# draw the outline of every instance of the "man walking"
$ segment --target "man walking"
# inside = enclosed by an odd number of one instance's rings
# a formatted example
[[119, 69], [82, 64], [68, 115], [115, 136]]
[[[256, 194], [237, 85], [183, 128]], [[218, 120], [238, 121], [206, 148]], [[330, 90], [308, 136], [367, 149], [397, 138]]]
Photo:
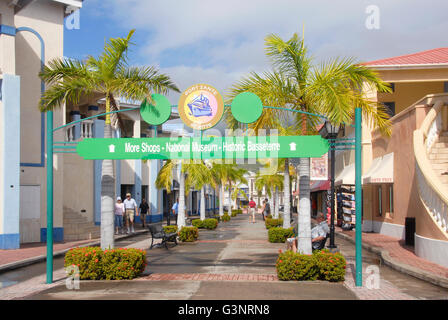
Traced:
[[252, 223], [255, 223], [255, 218], [256, 204], [253, 200], [252, 196], [250, 199], [249, 206], [250, 213], [252, 217]]
[[179, 199], [177, 198], [175, 203], [174, 204], [172, 208], [172, 212], [175, 217], [176, 224], [177, 226], [177, 222], [178, 208], [179, 204], [178, 203]]
[[129, 232], [133, 233], [135, 232], [134, 227], [134, 215], [139, 216], [138, 207], [134, 199], [132, 198], [130, 193], [126, 193], [126, 198], [123, 203], [124, 203], [126, 219], [127, 234], [131, 233]]
[[139, 209], [140, 207], [140, 211], [142, 226], [142, 228], [145, 228], [145, 223], [146, 215], [149, 214], [149, 206], [145, 199], [142, 199], [142, 204], [141, 202]]

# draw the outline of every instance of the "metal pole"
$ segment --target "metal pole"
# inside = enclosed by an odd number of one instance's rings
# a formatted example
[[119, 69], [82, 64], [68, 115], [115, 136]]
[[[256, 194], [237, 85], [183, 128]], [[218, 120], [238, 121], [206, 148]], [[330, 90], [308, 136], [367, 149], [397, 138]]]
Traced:
[[361, 183], [362, 167], [362, 155], [361, 142], [362, 134], [361, 125], [362, 117], [360, 108], [356, 108], [355, 111], [355, 194], [356, 216], [355, 230], [356, 238], [356, 286], [362, 287], [362, 232], [361, 228], [362, 212], [362, 187]]
[[53, 111], [48, 111], [47, 114], [47, 284], [51, 284], [53, 281]]
[[335, 230], [334, 220], [335, 210], [335, 185], [334, 187], [335, 179], [335, 148], [331, 146], [331, 214], [330, 235], [330, 245], [327, 247], [332, 249], [337, 248], [337, 247], [334, 242]]

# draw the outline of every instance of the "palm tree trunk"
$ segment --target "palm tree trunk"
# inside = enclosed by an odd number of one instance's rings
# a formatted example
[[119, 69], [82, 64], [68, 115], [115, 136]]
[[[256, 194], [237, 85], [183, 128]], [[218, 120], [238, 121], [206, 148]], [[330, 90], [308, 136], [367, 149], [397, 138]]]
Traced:
[[201, 220], [205, 220], [205, 187], [204, 185], [201, 189], [201, 193], [200, 208], [200, 218]]
[[232, 210], [231, 212], [232, 206], [231, 191], [232, 187], [232, 183], [229, 179], [229, 193], [228, 195], [229, 197], [228, 200], [229, 198], [228, 213], [230, 217]]
[[276, 186], [275, 189], [275, 199], [274, 214], [274, 218], [277, 219], [279, 218], [279, 193], [278, 186]]
[[291, 212], [290, 207], [291, 209], [290, 198], [290, 186], [289, 165], [289, 160], [287, 157], [285, 160], [284, 181], [284, 203], [283, 224], [283, 228], [290, 228]]
[[[101, 224], [100, 228], [101, 232], [101, 248], [103, 249], [114, 248], [114, 209], [115, 187], [113, 160], [104, 159], [102, 163], [101, 192]], [[112, 138], [112, 131], [109, 114], [108, 116], [107, 114], [104, 131], [104, 138]], [[106, 95], [106, 112], [110, 112], [110, 99]]]
[[219, 215], [221, 218], [224, 214], [224, 210], [223, 208], [224, 202], [224, 189], [225, 187], [223, 182], [220, 186], [219, 203]]
[[300, 158], [299, 165], [299, 193], [298, 228], [298, 251], [304, 254], [312, 254], [311, 239], [311, 227], [310, 204], [310, 158]]
[[182, 169], [181, 169], [179, 181], [179, 202], [178, 215], [178, 219], [177, 224], [179, 229], [185, 226], [185, 175], [182, 171]]

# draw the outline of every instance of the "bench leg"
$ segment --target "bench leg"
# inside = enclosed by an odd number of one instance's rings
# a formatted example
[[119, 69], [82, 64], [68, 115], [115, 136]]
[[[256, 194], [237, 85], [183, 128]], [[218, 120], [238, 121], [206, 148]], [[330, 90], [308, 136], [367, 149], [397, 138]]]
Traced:
[[150, 249], [154, 248], [153, 247], [153, 243], [154, 239], [155, 238], [151, 237], [152, 241], [151, 242]]

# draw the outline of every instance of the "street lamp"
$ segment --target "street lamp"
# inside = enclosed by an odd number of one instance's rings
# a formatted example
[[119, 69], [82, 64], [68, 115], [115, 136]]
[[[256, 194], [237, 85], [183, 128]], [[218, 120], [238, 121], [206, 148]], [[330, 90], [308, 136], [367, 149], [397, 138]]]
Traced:
[[330, 243], [328, 248], [333, 249], [337, 248], [334, 242], [334, 236], [335, 228], [334, 224], [335, 208], [335, 185], [334, 187], [335, 179], [335, 140], [339, 134], [340, 125], [333, 125], [330, 121], [326, 121], [320, 131], [321, 136], [325, 138], [330, 140], [330, 146], [331, 168], [331, 211], [330, 234]]

